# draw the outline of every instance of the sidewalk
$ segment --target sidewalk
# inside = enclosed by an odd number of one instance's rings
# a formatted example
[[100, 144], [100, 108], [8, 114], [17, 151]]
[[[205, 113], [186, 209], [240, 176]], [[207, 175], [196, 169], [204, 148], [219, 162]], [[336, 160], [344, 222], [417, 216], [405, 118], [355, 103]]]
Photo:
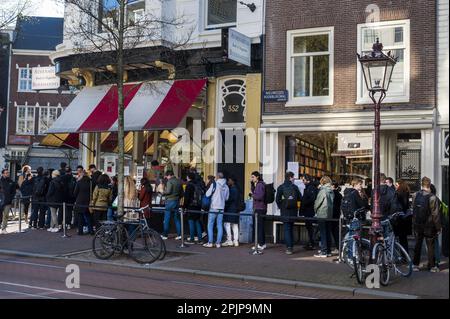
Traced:
[[[289, 256], [284, 253], [284, 245], [269, 245], [262, 255], [251, 255], [251, 245], [243, 245], [239, 247], [205, 248], [200, 245], [191, 245], [184, 248], [178, 248], [181, 242], [170, 239], [166, 241], [167, 248], [170, 253], [168, 258], [159, 264], [152, 265], [156, 269], [165, 269], [170, 271], [203, 272], [211, 272], [225, 276], [229, 275], [242, 277], [249, 276], [263, 277], [269, 280], [290, 281], [345, 287], [356, 289], [365, 287], [357, 284], [355, 278], [350, 278], [351, 272], [347, 265], [334, 262], [335, 257], [319, 259], [313, 257], [314, 252], [306, 251], [301, 247], [294, 247], [294, 254]], [[51, 233], [40, 230], [31, 230], [21, 234], [13, 233], [0, 236], [0, 252], [10, 251], [56, 256], [62, 256], [67, 255], [71, 258], [96, 262], [95, 257], [90, 253], [92, 236], [77, 236], [72, 229], [68, 232], [71, 237], [61, 239], [62, 233]], [[415, 273], [409, 278], [394, 276], [389, 286], [380, 288], [376, 292], [386, 292], [406, 294], [427, 298], [449, 298], [449, 281], [448, 258], [442, 260], [440, 273], [433, 274], [426, 271]], [[124, 266], [137, 267], [136, 263], [128, 258], [118, 258], [110, 262]]]

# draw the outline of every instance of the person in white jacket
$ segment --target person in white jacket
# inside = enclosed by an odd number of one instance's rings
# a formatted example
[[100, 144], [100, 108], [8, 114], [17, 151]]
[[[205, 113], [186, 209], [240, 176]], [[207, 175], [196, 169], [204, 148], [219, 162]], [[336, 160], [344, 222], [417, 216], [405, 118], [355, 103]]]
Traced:
[[225, 204], [229, 197], [229, 189], [227, 185], [226, 179], [224, 177], [223, 173], [219, 172], [217, 175], [215, 182], [211, 184], [205, 195], [211, 198], [211, 202], [210, 211], [208, 215], [208, 243], [204, 244], [204, 247], [210, 248], [214, 247], [214, 240], [213, 236], [214, 226], [215, 221], [217, 220], [217, 234], [216, 247], [219, 248], [221, 247], [222, 238], [223, 234], [223, 215]]

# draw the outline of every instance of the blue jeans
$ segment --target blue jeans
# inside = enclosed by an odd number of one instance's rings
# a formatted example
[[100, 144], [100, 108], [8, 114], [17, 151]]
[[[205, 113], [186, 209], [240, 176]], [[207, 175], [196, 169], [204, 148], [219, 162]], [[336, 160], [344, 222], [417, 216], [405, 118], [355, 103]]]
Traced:
[[110, 206], [107, 211], [107, 221], [114, 221], [114, 211]]
[[320, 232], [321, 244], [321, 253], [324, 254], [331, 254], [331, 231], [330, 222], [324, 221], [319, 221], [318, 224]]
[[288, 249], [292, 249], [294, 244], [293, 241], [293, 222], [285, 222], [284, 225], [284, 238], [286, 245], [286, 246]]
[[214, 224], [217, 218], [217, 239], [216, 244], [221, 244], [223, 235], [223, 210], [220, 210], [215, 212], [211, 211], [208, 215], [208, 243], [213, 243], [214, 241]]
[[174, 213], [174, 218], [177, 234], [179, 236], [181, 236], [181, 228], [180, 217], [178, 212], [179, 204], [178, 200], [168, 200], [170, 201], [166, 201], [164, 217], [163, 228], [163, 234], [166, 238], [168, 236], [170, 225], [170, 221], [172, 213]]
[[202, 229], [200, 220], [193, 220], [189, 219], [188, 221], [189, 225], [190, 235], [190, 240], [193, 241], [196, 234], [200, 241], [202, 237]]

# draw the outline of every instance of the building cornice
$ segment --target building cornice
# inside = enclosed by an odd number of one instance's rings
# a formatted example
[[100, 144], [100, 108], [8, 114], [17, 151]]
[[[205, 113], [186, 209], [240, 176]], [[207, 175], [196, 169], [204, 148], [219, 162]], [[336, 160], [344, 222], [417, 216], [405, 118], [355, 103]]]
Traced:
[[12, 49], [13, 55], [20, 55], [37, 56], [50, 56], [55, 51], [39, 50], [35, 50], [17, 49]]

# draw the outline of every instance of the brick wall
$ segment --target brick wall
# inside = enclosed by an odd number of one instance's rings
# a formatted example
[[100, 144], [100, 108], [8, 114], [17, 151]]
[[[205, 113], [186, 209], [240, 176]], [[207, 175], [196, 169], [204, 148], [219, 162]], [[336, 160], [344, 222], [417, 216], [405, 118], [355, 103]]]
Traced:
[[371, 106], [356, 105], [357, 93], [357, 85], [356, 81], [357, 71], [357, 25], [366, 22], [366, 7], [373, 3], [380, 7], [380, 20], [385, 21], [410, 19], [410, 103], [384, 104], [383, 108], [399, 109], [434, 108], [436, 103], [436, 1], [424, 0], [382, 0], [374, 2], [373, 0], [311, 0], [307, 1], [295, 0], [267, 0], [265, 90], [277, 90], [286, 89], [286, 31], [291, 30], [334, 26], [334, 105], [330, 106], [291, 107], [287, 108], [283, 104], [266, 103], [264, 114], [295, 113], [339, 112], [369, 109]]

